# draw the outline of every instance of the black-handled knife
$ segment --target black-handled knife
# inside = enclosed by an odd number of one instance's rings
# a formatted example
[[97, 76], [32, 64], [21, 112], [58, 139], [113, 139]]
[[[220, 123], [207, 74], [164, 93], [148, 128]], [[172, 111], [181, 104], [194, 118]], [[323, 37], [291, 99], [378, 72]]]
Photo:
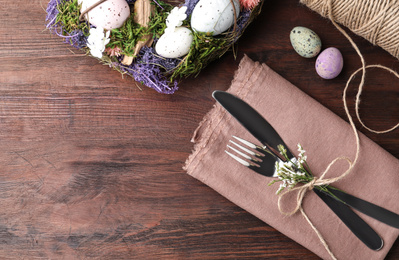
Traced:
[[[228, 111], [246, 128], [257, 128], [253, 132], [255, 137], [263, 144], [268, 143], [276, 149], [280, 139], [283, 145], [287, 147], [279, 135], [267, 121], [254, 109], [244, 101], [226, 92], [220, 91], [215, 91], [212, 96]], [[330, 187], [329, 190], [336, 198], [357, 210], [386, 224], [399, 229], [399, 215], [393, 212], [369, 202], [366, 201], [344, 192]], [[259, 131], [257, 127], [263, 127], [265, 131]], [[294, 157], [290, 152], [289, 157]], [[243, 114], [239, 114], [241, 110]], [[253, 115], [251, 116], [244, 116], [246, 115]], [[253, 120], [258, 122], [252, 122]]]
[[[214, 91], [212, 95], [215, 100], [217, 101], [234, 117], [257, 139], [264, 145], [269, 149], [278, 153], [278, 145], [282, 145], [287, 148], [287, 146], [279, 135], [271, 125], [253, 108], [245, 102], [237, 97], [229, 93], [222, 91]], [[290, 159], [294, 157], [291, 152], [287, 149], [287, 155]]]
[[[279, 135], [269, 123], [253, 108], [249, 104], [229, 93], [221, 91], [213, 91], [213, 97], [254, 136], [267, 148], [272, 151], [277, 151], [280, 144], [284, 145], [288, 150], [287, 146]], [[370, 248], [374, 250], [378, 250], [382, 248], [383, 242], [377, 233], [362, 219], [346, 205], [337, 200], [335, 200], [321, 192], [315, 192], [335, 213], [356, 236]], [[386, 218], [378, 218], [380, 214], [378, 211], [371, 210], [372, 217], [382, 221]], [[294, 157], [291, 152], [287, 151], [287, 155], [292, 159]], [[368, 208], [366, 212], [371, 213]]]

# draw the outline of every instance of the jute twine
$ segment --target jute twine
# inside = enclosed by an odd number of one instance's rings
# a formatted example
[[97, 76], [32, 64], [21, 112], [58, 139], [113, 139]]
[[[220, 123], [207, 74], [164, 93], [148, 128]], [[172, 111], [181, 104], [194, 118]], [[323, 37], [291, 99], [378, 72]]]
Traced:
[[[365, 38], [373, 44], [381, 47], [395, 57], [399, 59], [399, 1], [387, 0], [334, 0], [331, 8], [335, 21], [343, 25], [356, 34]], [[329, 0], [300, 0], [300, 2], [304, 4], [324, 17], [330, 18], [330, 11]]]
[[[379, 131], [367, 127], [360, 118], [359, 111], [360, 98], [365, 81], [366, 71], [369, 68], [378, 68], [386, 70], [393, 74], [399, 79], [399, 74], [391, 69], [381, 65], [366, 65], [364, 58], [359, 49], [350, 36], [336, 23], [335, 18], [343, 17], [343, 13], [349, 16], [364, 16], [360, 20], [352, 19], [361, 25], [363, 21], [369, 21], [368, 26], [358, 26], [364, 29], [374, 24], [377, 28], [368, 28], [371, 38], [375, 41], [380, 41], [382, 38], [389, 42], [389, 36], [385, 37], [377, 37], [378, 33], [386, 32], [381, 28], [385, 25], [383, 17], [387, 16], [389, 21], [396, 20], [395, 26], [399, 23], [399, 18], [393, 14], [388, 15], [386, 11], [390, 8], [395, 7], [396, 12], [399, 12], [399, 4], [385, 3], [386, 1], [371, 0], [357, 1], [336, 1], [336, 5], [333, 5], [333, 0], [316, 1], [304, 0], [300, 1], [312, 7], [311, 3], [316, 3], [324, 16], [328, 17], [336, 28], [348, 39], [360, 58], [362, 67], [352, 73], [346, 84], [343, 93], [343, 101], [346, 114], [353, 130], [356, 142], [356, 153], [353, 161], [346, 157], [339, 157], [333, 160], [319, 177], [306, 184], [286, 191], [281, 194], [278, 200], [278, 205], [280, 212], [286, 215], [292, 215], [300, 211], [303, 216], [312, 228], [327, 251], [332, 259], [336, 259], [322, 235], [314, 225], [305, 212], [302, 207], [302, 202], [304, 197], [307, 192], [317, 186], [329, 185], [342, 179], [348, 175], [355, 166], [358, 160], [360, 151], [360, 141], [358, 132], [349, 111], [346, 99], [348, 88], [353, 78], [360, 72], [362, 72], [361, 80], [358, 87], [358, 91], [356, 97], [356, 106], [355, 104], [356, 115], [361, 125], [368, 130], [378, 134], [390, 132], [399, 127], [399, 123], [387, 130]], [[338, 177], [327, 179], [324, 178], [331, 168], [333, 164], [340, 160], [344, 160], [348, 162], [349, 166], [347, 170]], [[284, 211], [282, 207], [282, 198], [292, 192], [297, 192], [296, 202], [296, 206], [292, 211], [288, 212]], [[394, 34], [399, 42], [399, 34], [392, 31], [399, 30], [398, 25], [389, 32], [389, 35]], [[398, 48], [399, 44], [395, 44], [395, 55], [399, 54]], [[348, 9], [347, 5], [356, 6], [356, 7]]]

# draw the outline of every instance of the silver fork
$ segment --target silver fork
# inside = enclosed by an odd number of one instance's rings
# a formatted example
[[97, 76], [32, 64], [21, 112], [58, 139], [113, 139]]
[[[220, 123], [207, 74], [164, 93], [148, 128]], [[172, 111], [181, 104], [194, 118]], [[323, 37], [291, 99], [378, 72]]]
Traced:
[[[239, 137], [233, 136], [236, 141], [230, 140], [225, 151], [229, 156], [243, 165], [262, 175], [269, 177], [276, 177], [276, 162], [282, 160], [277, 155], [260, 146], [254, 144]], [[361, 218], [353, 211], [349, 207], [349, 206], [324, 192], [316, 188], [312, 189], [343, 222], [358, 238], [370, 248], [374, 250], [380, 250], [383, 245], [383, 241], [375, 231]], [[358, 200], [357, 198], [345, 193], [346, 196], [350, 196]], [[294, 157], [290, 160], [296, 160]], [[337, 192], [342, 193], [344, 192], [334, 191]], [[329, 189], [331, 191], [335, 190]]]
[[226, 153], [235, 160], [247, 167], [262, 175], [269, 177], [277, 177], [275, 167], [276, 161], [281, 160], [271, 153], [261, 147], [239, 137], [233, 136], [236, 141], [230, 140], [227, 146], [228, 150], [225, 150]]

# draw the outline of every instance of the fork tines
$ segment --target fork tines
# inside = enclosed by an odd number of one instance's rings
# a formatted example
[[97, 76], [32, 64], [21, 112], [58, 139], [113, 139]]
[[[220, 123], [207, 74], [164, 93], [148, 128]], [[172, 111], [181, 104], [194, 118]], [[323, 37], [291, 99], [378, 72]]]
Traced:
[[227, 145], [228, 149], [234, 152], [234, 153], [230, 152], [226, 149], [225, 151], [228, 155], [237, 161], [245, 166], [249, 167], [251, 166], [255, 166], [259, 167], [258, 163], [262, 161], [262, 157], [265, 157], [264, 153], [261, 152], [262, 148], [248, 141], [238, 137], [234, 136], [233, 136], [240, 144], [232, 140], [228, 141], [233, 145]]

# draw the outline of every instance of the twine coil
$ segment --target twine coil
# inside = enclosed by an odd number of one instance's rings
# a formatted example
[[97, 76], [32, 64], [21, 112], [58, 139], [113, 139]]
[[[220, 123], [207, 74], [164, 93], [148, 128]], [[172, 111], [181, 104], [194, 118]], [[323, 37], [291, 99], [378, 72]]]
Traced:
[[[373, 44], [381, 47], [395, 57], [399, 59], [399, 1], [387, 0], [334, 0], [331, 6], [335, 21], [343, 25], [356, 34], [368, 40]], [[304, 4], [324, 17], [330, 18], [330, 13], [329, 0], [300, 0], [301, 3]]]
[[[357, 53], [362, 63], [362, 67], [352, 73], [346, 84], [343, 93], [343, 101], [346, 114], [353, 130], [356, 142], [356, 153], [353, 161], [346, 157], [339, 157], [333, 160], [327, 167], [320, 177], [300, 187], [296, 187], [281, 194], [278, 201], [278, 206], [281, 213], [287, 215], [292, 215], [299, 211], [312, 228], [317, 235], [320, 241], [332, 259], [336, 259], [322, 235], [314, 225], [305, 212], [302, 207], [302, 201], [307, 191], [312, 189], [316, 186], [328, 185], [342, 179], [351, 173], [357, 162], [360, 152], [360, 140], [358, 132], [349, 111], [346, 99], [347, 91], [352, 80], [359, 72], [362, 72], [361, 79], [356, 97], [356, 105], [355, 109], [356, 115], [361, 125], [371, 132], [379, 134], [392, 131], [399, 127], [399, 123], [389, 129], [381, 131], [374, 130], [366, 126], [360, 118], [359, 111], [360, 98], [365, 81], [366, 71], [369, 68], [378, 68], [386, 70], [393, 74], [399, 79], [399, 74], [391, 69], [381, 65], [367, 65], [361, 52], [350, 36], [337, 23], [337, 21], [348, 27], [356, 33], [371, 41], [374, 44], [380, 45], [394, 56], [399, 58], [399, 28], [394, 28], [399, 22], [399, 3], [389, 1], [367, 0], [300, 0], [300, 2], [305, 4], [310, 8], [317, 11], [323, 16], [329, 18], [333, 24], [348, 40]], [[349, 164], [349, 168], [339, 176], [331, 179], [323, 179], [333, 164], [340, 160], [346, 160]], [[297, 192], [297, 203], [295, 209], [289, 212], [284, 211], [281, 205], [283, 197], [292, 192]]]

